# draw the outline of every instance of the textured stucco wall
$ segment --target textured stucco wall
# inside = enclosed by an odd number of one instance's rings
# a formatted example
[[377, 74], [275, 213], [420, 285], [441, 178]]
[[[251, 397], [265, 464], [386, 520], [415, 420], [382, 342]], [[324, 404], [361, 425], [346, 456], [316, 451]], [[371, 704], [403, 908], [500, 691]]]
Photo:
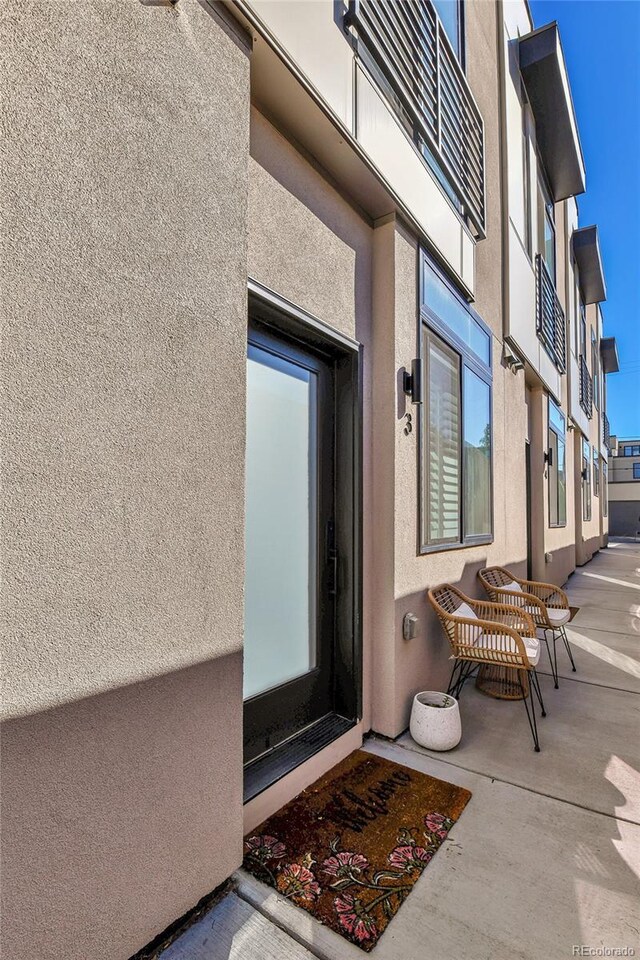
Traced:
[[[549, 527], [549, 490], [548, 471], [544, 463], [540, 479], [543, 486], [544, 513], [541, 519], [545, 530], [544, 553], [550, 552], [553, 559], [548, 563], [543, 557], [536, 558], [538, 579], [563, 584], [575, 567], [575, 509], [574, 504], [575, 486], [571, 479], [575, 472], [574, 448], [570, 433], [565, 432], [566, 520], [565, 527]], [[567, 235], [569, 225], [566, 202], [555, 204], [556, 232], [556, 287], [566, 318], [570, 313], [567, 297], [568, 272], [567, 255], [570, 247]], [[569, 424], [569, 388], [568, 374], [560, 378], [560, 395], [557, 399], [565, 416], [565, 423]], [[548, 446], [548, 400], [544, 394], [540, 413], [542, 420], [542, 447], [545, 451]]]
[[196, 0], [182, 0], [175, 9], [128, 0], [57, 3], [14, 0], [2, 8], [5, 64], [3, 111], [8, 131], [3, 160], [4, 309], [5, 327], [4, 541], [5, 635], [3, 708], [12, 719], [3, 728], [4, 952], [7, 959], [118, 960], [130, 954], [227, 876], [241, 857], [241, 687], [247, 174], [249, 137], [249, 69], [247, 48]]
[[373, 492], [371, 485], [371, 300], [373, 231], [370, 224], [331, 183], [325, 173], [268, 121], [255, 107], [251, 112], [251, 153], [249, 175], [248, 270], [251, 277], [341, 333], [356, 339], [362, 344], [363, 516], [363, 634], [365, 638], [363, 656], [363, 722], [244, 806], [245, 829], [249, 830], [358, 746], [370, 724], [371, 645], [368, 640], [374, 615], [372, 606]]
[[249, 190], [249, 224], [248, 263], [250, 276], [336, 329], [363, 342], [370, 334], [372, 227], [354, 210], [328, 181], [321, 170], [315, 169], [287, 139], [254, 107], [251, 113], [251, 152]]
[[[515, 571], [526, 573], [525, 449], [526, 415], [523, 373], [513, 374], [501, 365], [502, 341], [501, 231], [498, 126], [498, 90], [495, 7], [491, 4], [471, 4], [467, 13], [468, 75], [485, 120], [488, 218], [488, 237], [476, 246], [476, 308], [493, 332], [493, 426], [494, 542], [488, 545], [419, 555], [417, 551], [419, 498], [418, 449], [418, 420], [421, 412], [403, 395], [398, 373], [417, 355], [417, 242], [400, 223], [386, 225], [386, 246], [380, 250], [380, 260], [387, 268], [386, 284], [376, 277], [379, 289], [374, 288], [375, 341], [374, 346], [376, 395], [373, 403], [381, 429], [375, 428], [374, 483], [378, 537], [376, 560], [379, 577], [375, 595], [382, 599], [386, 588], [393, 594], [392, 618], [378, 618], [374, 641], [373, 728], [392, 737], [407, 727], [412, 697], [419, 689], [445, 689], [451, 668], [448, 643], [426, 599], [426, 588], [445, 581], [457, 583], [470, 595], [481, 596], [476, 571], [487, 564], [511, 565]], [[407, 611], [419, 615], [419, 635], [409, 642], [402, 638], [402, 620]], [[406, 434], [406, 413], [412, 414], [412, 431]]]

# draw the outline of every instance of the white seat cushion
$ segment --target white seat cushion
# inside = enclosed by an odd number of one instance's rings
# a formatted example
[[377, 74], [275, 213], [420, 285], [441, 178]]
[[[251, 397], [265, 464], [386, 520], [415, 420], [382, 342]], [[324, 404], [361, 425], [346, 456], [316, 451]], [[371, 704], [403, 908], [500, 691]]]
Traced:
[[547, 614], [551, 623], [555, 626], [563, 625], [569, 621], [571, 615], [570, 610], [566, 609], [546, 607]]
[[503, 584], [498, 588], [501, 590], [505, 590], [513, 592], [524, 592], [522, 586], [518, 583], [514, 581], [511, 581]]
[[[474, 611], [468, 604], [463, 602], [455, 611], [451, 616], [473, 620], [477, 620], [478, 618]], [[481, 627], [468, 626], [467, 630], [465, 630], [464, 639], [469, 639], [469, 641], [475, 643], [482, 632]]]
[[[546, 612], [550, 622], [554, 628], [566, 624], [569, 620], [571, 615], [570, 610], [564, 609], [546, 607]], [[523, 608], [533, 616], [539, 616], [540, 612], [539, 608], [530, 606]]]
[[[478, 638], [475, 642], [477, 646], [486, 647], [493, 649], [499, 649], [511, 652], [517, 652], [516, 643], [512, 637], [504, 635], [481, 632]], [[533, 637], [521, 637], [524, 644], [528, 659], [532, 666], [536, 666], [538, 662], [540, 653], [540, 644], [538, 639]]]

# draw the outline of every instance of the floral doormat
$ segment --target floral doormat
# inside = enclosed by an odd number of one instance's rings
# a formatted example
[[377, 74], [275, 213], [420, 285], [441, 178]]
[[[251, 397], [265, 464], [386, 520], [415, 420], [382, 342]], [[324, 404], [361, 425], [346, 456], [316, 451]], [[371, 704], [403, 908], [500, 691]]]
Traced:
[[372, 949], [461, 814], [472, 794], [467, 790], [374, 755], [357, 750], [254, 830], [245, 840], [244, 868], [366, 952]]

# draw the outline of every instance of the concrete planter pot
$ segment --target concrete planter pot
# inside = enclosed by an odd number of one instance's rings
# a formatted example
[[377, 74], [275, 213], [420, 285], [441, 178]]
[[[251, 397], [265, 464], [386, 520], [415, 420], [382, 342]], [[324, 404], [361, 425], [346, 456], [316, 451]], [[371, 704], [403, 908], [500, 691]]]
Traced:
[[454, 748], [461, 741], [462, 731], [458, 701], [450, 695], [435, 691], [426, 691], [417, 693], [414, 698], [410, 721], [410, 733], [414, 740], [423, 747], [438, 751], [445, 751]]

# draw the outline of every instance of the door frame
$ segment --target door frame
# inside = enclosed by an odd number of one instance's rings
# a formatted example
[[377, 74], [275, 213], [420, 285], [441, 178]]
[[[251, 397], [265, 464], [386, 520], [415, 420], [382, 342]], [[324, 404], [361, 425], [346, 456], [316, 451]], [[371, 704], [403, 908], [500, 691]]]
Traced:
[[526, 549], [527, 571], [527, 578], [532, 580], [533, 572], [533, 554], [532, 531], [532, 507], [531, 503], [532, 489], [531, 460], [531, 449], [530, 442], [527, 438], [525, 441], [525, 474], [526, 496]]
[[335, 330], [254, 280], [249, 279], [248, 318], [267, 332], [298, 342], [301, 347], [319, 351], [332, 360], [335, 384], [335, 545], [337, 552], [333, 686], [333, 708], [328, 715], [293, 735], [244, 767], [244, 801], [248, 801], [354, 726], [362, 716], [362, 369], [362, 347], [358, 342]]

